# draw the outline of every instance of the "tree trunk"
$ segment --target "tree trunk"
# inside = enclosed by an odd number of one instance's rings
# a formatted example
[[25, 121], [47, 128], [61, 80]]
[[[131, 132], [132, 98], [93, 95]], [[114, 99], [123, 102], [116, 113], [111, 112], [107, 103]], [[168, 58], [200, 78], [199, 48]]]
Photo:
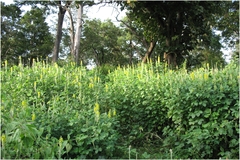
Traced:
[[71, 1], [67, 1], [66, 5], [64, 7], [61, 5], [61, 1], [58, 1], [59, 8], [58, 19], [57, 31], [56, 36], [55, 42], [54, 46], [53, 55], [52, 61], [55, 62], [58, 60], [59, 54], [60, 43], [62, 38], [62, 28], [63, 24], [64, 16], [66, 12], [66, 8], [71, 4]]
[[79, 65], [79, 57], [80, 41], [81, 37], [82, 23], [83, 8], [83, 4], [78, 4], [77, 22], [76, 35], [75, 33], [74, 44], [74, 56], [76, 64], [77, 65]]
[[69, 15], [70, 23], [70, 36], [71, 44], [70, 49], [72, 58], [74, 58], [75, 57], [74, 52], [74, 26], [73, 21], [72, 14], [70, 10], [71, 9], [67, 9]]
[[147, 61], [150, 57], [152, 53], [152, 52], [156, 45], [156, 41], [153, 42], [152, 40], [150, 43], [150, 45], [142, 61], [142, 62], [146, 63]]

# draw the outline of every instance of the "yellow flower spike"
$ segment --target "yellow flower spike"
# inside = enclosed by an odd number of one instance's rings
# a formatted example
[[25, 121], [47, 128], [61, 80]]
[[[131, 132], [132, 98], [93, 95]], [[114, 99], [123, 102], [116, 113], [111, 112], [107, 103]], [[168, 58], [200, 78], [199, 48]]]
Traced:
[[13, 70], [12, 66], [10, 69], [11, 71], [11, 75], [13, 71]]
[[105, 91], [108, 92], [108, 85], [106, 83], [105, 87]]
[[93, 83], [89, 83], [89, 88], [93, 88], [94, 86], [94, 84]]
[[111, 108], [108, 112], [108, 118], [111, 118]]
[[94, 77], [94, 82], [97, 82], [97, 76]]
[[113, 116], [116, 116], [116, 109], [114, 107], [113, 112]]
[[1, 137], [2, 144], [5, 144], [6, 140], [6, 138], [5, 134], [2, 134]]
[[95, 112], [99, 111], [100, 107], [98, 103], [95, 103], [94, 112], [97, 113]]
[[40, 98], [41, 93], [39, 91], [38, 94], [38, 98]]
[[209, 63], [207, 63], [206, 66], [209, 71]]
[[100, 107], [98, 103], [95, 103], [94, 112], [96, 116], [97, 117], [95, 117], [97, 122], [98, 122], [100, 115], [100, 110], [99, 112]]
[[160, 62], [160, 56], [158, 56], [157, 61], [159, 65]]
[[26, 100], [22, 101], [22, 106], [24, 109], [27, 105], [27, 102], [25, 101]]
[[58, 68], [58, 66], [56, 62], [54, 65], [55, 68]]
[[78, 76], [76, 76], [76, 82], [78, 82]]
[[34, 89], [36, 92], [36, 84], [37, 82], [35, 80], [34, 85]]
[[190, 75], [190, 76], [193, 81], [195, 77], [193, 71]]
[[139, 74], [137, 76], [140, 81], [142, 77], [142, 76], [143, 75]]
[[129, 73], [130, 72], [126, 71], [126, 76], [129, 77]]
[[36, 116], [34, 112], [32, 115], [32, 120], [33, 122], [36, 118]]
[[59, 145], [61, 146], [63, 142], [63, 140], [62, 136], [60, 136], [59, 141]]
[[208, 74], [206, 73], [204, 73], [204, 79], [207, 80], [208, 78]]

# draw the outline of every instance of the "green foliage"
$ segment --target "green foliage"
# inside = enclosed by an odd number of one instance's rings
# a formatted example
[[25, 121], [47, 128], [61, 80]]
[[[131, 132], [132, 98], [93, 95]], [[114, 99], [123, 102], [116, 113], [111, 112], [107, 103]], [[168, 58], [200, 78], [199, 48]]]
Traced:
[[28, 61], [31, 65], [34, 58], [38, 58], [42, 60], [46, 60], [46, 57], [50, 54], [53, 48], [53, 38], [49, 30], [49, 28], [45, 20], [46, 19], [44, 15], [45, 11], [44, 9], [34, 8], [27, 12], [21, 17], [21, 11], [19, 7], [15, 5], [9, 5], [5, 6], [5, 5], [1, 3], [3, 10], [3, 17], [2, 19], [3, 23], [2, 32], [1, 30], [2, 36], [2, 43], [1, 41], [2, 48], [2, 52], [1, 56], [2, 60], [8, 60], [9, 64], [18, 64], [18, 56], [22, 56], [23, 63], [27, 64]]
[[45, 10], [37, 8], [36, 8], [29, 11], [21, 18], [20, 23], [21, 27], [21, 31], [24, 37], [22, 40], [21, 50], [22, 56], [25, 60], [30, 59], [30, 63], [32, 63], [32, 59], [38, 57], [44, 59], [50, 54], [51, 54], [53, 47], [53, 38], [49, 30], [48, 24], [45, 21], [45, 16], [44, 18]]
[[9, 65], [10, 64], [16, 64], [18, 61], [19, 60], [12, 57], [16, 56], [16, 51], [18, 48], [20, 41], [21, 43], [20, 39], [22, 39], [22, 34], [18, 32], [19, 23], [19, 19], [22, 12], [18, 6], [11, 4], [13, 5], [5, 5], [5, 3], [1, 2], [1, 61], [8, 60]]
[[[172, 122], [173, 127], [166, 126], [164, 129], [164, 135], [166, 136], [170, 134], [175, 136], [173, 137], [170, 136], [166, 138], [167, 146], [169, 142], [175, 148], [175, 152], [180, 156], [175, 158], [203, 158], [210, 157], [215, 158], [219, 157], [228, 158], [237, 158], [238, 156], [237, 150], [233, 149], [238, 147], [236, 141], [238, 141], [238, 120], [239, 122], [238, 107], [239, 102], [238, 95], [238, 82], [237, 78], [238, 74], [236, 65], [231, 64], [221, 71], [213, 70], [209, 72], [209, 71], [201, 69], [191, 73], [183, 79], [172, 84], [177, 89], [175, 92], [171, 92], [171, 96], [167, 96], [168, 102], [168, 117]], [[228, 154], [229, 151], [232, 154]]]
[[[190, 73], [184, 70], [180, 71], [171, 71], [165, 72], [157, 70], [153, 71], [153, 66], [141, 65], [136, 68], [127, 68], [119, 69], [110, 75], [111, 82], [108, 84], [111, 88], [109, 92], [111, 96], [111, 105], [115, 105], [118, 113], [119, 122], [121, 127], [118, 130], [124, 140], [124, 144], [137, 147], [149, 144], [160, 145], [160, 152], [165, 153], [169, 150], [172, 149], [176, 158], [238, 158], [238, 153], [237, 144], [239, 131], [238, 130], [238, 120], [239, 122], [238, 107], [239, 102], [238, 95], [238, 82], [237, 78], [238, 74], [236, 65], [231, 64], [222, 70], [213, 69], [211, 70], [202, 68]], [[170, 157], [161, 157], [165, 159]]]
[[239, 2], [237, 1], [230, 1], [221, 6], [223, 7], [221, 8], [225, 8], [225, 13], [222, 17], [220, 14], [218, 18], [218, 16], [215, 18], [219, 19], [218, 23], [216, 24], [216, 28], [221, 31], [222, 31], [222, 36], [224, 41], [228, 47], [233, 47], [238, 44], [239, 44]]
[[[239, 29], [239, 5], [238, 1], [223, 1], [219, 2], [199, 1], [183, 1], [179, 2], [167, 1], [146, 1], [142, 2], [138, 1], [119, 1], [118, 4], [122, 5], [122, 9], [127, 9], [127, 16], [137, 28], [133, 33], [139, 38], [145, 39], [149, 41], [158, 41], [157, 46], [160, 46], [161, 50], [156, 53], [159, 54], [163, 54], [163, 52], [175, 52], [177, 55], [177, 62], [180, 66], [184, 61], [183, 55], [190, 63], [186, 66], [195, 67], [203, 62], [215, 64], [217, 62], [222, 65], [223, 61], [220, 43], [220, 38], [216, 36], [216, 33], [211, 33], [215, 30], [221, 31], [221, 40], [225, 40], [229, 45], [227, 46], [234, 46], [238, 41]], [[199, 53], [189, 52], [197, 49], [199, 47], [204, 47], [207, 53], [199, 56]], [[139, 36], [138, 32], [140, 30], [143, 35]], [[133, 28], [132, 26], [127, 28]]]
[[109, 20], [102, 22], [99, 20], [95, 19], [93, 20], [87, 20], [83, 27], [83, 37], [81, 41], [81, 45], [82, 47], [80, 48], [82, 55], [83, 62], [86, 63], [89, 61], [93, 60], [94, 63], [98, 66], [100, 66], [106, 64], [116, 65], [121, 64], [125, 64], [128, 62], [125, 55], [123, 53], [122, 55], [121, 47], [123, 42], [118, 40], [124, 32], [119, 28], [117, 27]]
[[238, 130], [239, 114], [238, 81], [239, 77], [237, 65], [232, 63], [220, 70], [216, 69], [202, 68], [189, 72], [184, 69], [174, 71], [165, 69], [164, 65], [159, 63], [153, 64], [142, 64], [122, 68], [118, 67], [114, 71], [106, 73], [106, 70], [113, 70], [110, 66], [89, 71], [82, 67], [77, 67], [72, 63], [66, 64], [61, 67], [56, 64], [50, 65], [43, 63], [34, 63], [31, 68], [22, 65], [9, 67], [6, 60], [1, 72], [2, 91], [1, 98], [1, 112], [2, 116], [1, 133], [1, 152], [3, 158], [35, 158], [39, 159], [52, 158], [74, 158], [78, 159], [85, 158], [154, 158], [159, 159], [186, 158], [225, 158], [238, 159], [238, 154], [239, 128]]
[[114, 147], [118, 139], [118, 135], [114, 129], [115, 123], [115, 117], [108, 115], [109, 110], [100, 104], [99, 112], [95, 112], [94, 106], [98, 103], [98, 99], [102, 89], [98, 75], [90, 76], [84, 68], [75, 68], [74, 64], [70, 64], [61, 68], [56, 64], [52, 66], [39, 63], [33, 63], [33, 68], [23, 68], [22, 65], [8, 68], [6, 63], [4, 68], [1, 72], [2, 87], [1, 102], [2, 122], [1, 132], [3, 141], [2, 142], [3, 147], [1, 149], [3, 158], [39, 158], [43, 159], [48, 158], [98, 158], [101, 156], [107, 158], [113, 156], [114, 151]]

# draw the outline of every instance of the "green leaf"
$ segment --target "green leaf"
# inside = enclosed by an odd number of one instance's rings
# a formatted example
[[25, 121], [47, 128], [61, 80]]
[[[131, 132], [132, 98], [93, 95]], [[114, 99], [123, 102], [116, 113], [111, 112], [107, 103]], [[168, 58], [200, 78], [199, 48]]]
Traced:
[[67, 154], [72, 148], [72, 145], [68, 143], [66, 145], [66, 150]]
[[211, 110], [212, 109], [206, 109], [203, 114], [204, 114], [205, 119], [206, 118], [210, 117], [211, 113], [212, 113]]

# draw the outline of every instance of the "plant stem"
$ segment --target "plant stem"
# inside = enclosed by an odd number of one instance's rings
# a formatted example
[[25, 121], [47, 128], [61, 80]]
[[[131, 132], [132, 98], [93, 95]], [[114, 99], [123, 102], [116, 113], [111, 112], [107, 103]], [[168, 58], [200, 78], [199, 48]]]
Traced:
[[131, 144], [129, 147], [129, 160], [130, 158], [130, 154]]

